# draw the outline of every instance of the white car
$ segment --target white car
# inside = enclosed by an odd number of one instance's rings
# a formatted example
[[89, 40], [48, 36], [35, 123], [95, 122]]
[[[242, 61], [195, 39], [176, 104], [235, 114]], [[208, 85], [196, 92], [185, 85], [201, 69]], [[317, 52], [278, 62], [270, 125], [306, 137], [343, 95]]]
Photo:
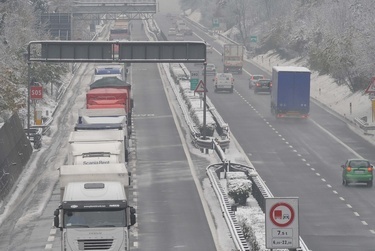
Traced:
[[[210, 63], [209, 62], [206, 66], [206, 75], [215, 75], [216, 73], [216, 68], [214, 64]], [[202, 69], [202, 74], [204, 74], [204, 66]]]
[[177, 32], [175, 28], [169, 28], [168, 32], [168, 36], [175, 36]]
[[175, 37], [175, 41], [184, 41], [184, 34], [181, 33], [177, 33]]

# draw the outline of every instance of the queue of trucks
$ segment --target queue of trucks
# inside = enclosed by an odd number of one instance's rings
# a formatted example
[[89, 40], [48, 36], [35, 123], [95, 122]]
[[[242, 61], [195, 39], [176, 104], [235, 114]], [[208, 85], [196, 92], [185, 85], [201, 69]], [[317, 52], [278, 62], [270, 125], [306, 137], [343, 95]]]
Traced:
[[[61, 249], [65, 251], [94, 250], [130, 250], [129, 235], [129, 230], [136, 222], [135, 208], [129, 205], [129, 188], [131, 181], [131, 174], [128, 170], [129, 138], [131, 131], [129, 121], [131, 114], [130, 96], [131, 86], [120, 79], [114, 84], [112, 77], [102, 73], [102, 78], [98, 78], [91, 84], [86, 96], [86, 107], [79, 110], [78, 120], [73, 132], [71, 132], [68, 140], [69, 146], [67, 165], [59, 167], [59, 179], [61, 203], [54, 213], [54, 225], [61, 230]], [[116, 75], [118, 71], [112, 70], [110, 65], [106, 65], [107, 73]], [[95, 74], [102, 72], [99, 66], [95, 70]], [[112, 67], [119, 68], [119, 64]], [[101, 80], [101, 84], [96, 83]]]

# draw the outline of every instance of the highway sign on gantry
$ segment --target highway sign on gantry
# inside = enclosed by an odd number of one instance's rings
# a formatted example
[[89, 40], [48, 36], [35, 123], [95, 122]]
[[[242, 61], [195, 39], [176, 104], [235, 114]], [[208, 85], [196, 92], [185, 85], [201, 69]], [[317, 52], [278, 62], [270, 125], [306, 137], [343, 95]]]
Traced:
[[270, 249], [290, 249], [299, 247], [299, 239], [298, 206], [298, 198], [266, 198], [266, 211], [265, 215], [266, 223], [266, 247]]

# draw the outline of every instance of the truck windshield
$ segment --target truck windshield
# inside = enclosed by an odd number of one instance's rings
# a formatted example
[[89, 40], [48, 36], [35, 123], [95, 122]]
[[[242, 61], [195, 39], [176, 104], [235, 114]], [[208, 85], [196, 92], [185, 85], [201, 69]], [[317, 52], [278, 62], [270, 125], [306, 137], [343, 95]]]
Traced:
[[126, 220], [126, 213], [125, 209], [110, 210], [64, 210], [64, 218], [63, 220], [64, 224], [64, 228], [88, 228], [109, 227], [124, 227], [127, 225]]

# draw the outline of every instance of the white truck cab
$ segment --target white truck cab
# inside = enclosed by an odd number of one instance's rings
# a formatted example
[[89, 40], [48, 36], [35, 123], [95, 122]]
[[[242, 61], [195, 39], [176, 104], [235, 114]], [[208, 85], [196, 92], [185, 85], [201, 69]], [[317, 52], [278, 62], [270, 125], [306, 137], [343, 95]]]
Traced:
[[61, 203], [58, 209], [55, 210], [54, 225], [61, 230], [61, 240], [62, 250], [70, 251], [91, 250], [129, 250], [129, 228], [136, 223], [135, 209], [129, 206], [127, 198], [129, 183], [129, 177], [125, 164], [117, 164], [113, 165], [70, 165], [60, 167], [60, 183]]

